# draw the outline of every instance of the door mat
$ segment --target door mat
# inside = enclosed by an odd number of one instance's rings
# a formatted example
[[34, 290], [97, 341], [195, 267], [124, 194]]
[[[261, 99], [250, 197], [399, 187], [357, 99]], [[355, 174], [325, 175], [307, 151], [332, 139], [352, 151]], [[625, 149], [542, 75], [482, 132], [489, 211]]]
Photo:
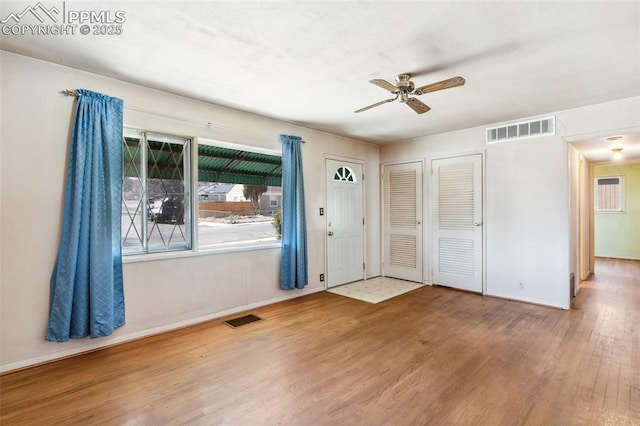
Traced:
[[376, 304], [400, 295], [417, 289], [423, 287], [423, 284], [401, 280], [385, 277], [384, 276], [335, 287], [328, 289], [328, 292], [352, 298], [366, 302]]
[[224, 321], [223, 322], [233, 328], [234, 328], [254, 322], [262, 320], [261, 319], [261, 318], [252, 314], [251, 314], [244, 316]]

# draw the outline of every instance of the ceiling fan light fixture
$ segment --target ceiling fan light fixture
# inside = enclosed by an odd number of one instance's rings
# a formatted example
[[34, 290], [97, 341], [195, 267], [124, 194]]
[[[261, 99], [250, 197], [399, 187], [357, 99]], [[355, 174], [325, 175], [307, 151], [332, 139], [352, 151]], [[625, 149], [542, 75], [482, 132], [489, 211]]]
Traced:
[[422, 114], [429, 111], [431, 108], [419, 100], [411, 96], [419, 96], [428, 93], [461, 86], [465, 84], [465, 79], [459, 76], [438, 82], [415, 88], [415, 84], [410, 80], [412, 75], [405, 73], [396, 76], [396, 80], [397, 84], [394, 85], [383, 79], [372, 79], [369, 82], [395, 95], [395, 98], [387, 99], [354, 111], [355, 113], [359, 113], [395, 100], [406, 104], [418, 114]]

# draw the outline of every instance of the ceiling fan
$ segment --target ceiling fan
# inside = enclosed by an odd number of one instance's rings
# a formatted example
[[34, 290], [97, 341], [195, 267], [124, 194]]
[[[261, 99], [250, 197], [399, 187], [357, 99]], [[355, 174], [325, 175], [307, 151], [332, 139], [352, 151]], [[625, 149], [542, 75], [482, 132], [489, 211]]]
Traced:
[[384, 100], [354, 111], [356, 113], [362, 112], [381, 105], [387, 103], [397, 100], [406, 104], [413, 109], [416, 113], [421, 114], [428, 112], [431, 108], [416, 98], [409, 95], [418, 96], [427, 93], [451, 88], [461, 86], [465, 84], [465, 79], [459, 76], [438, 82], [419, 87], [416, 90], [414, 84], [410, 79], [412, 75], [406, 73], [397, 75], [396, 80], [397, 84], [394, 85], [382, 79], [374, 79], [369, 82], [394, 94], [394, 98]]

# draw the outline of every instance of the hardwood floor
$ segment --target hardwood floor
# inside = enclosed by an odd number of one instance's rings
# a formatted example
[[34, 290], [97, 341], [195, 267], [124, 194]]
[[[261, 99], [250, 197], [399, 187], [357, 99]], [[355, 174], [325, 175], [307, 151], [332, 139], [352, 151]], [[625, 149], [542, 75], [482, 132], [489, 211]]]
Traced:
[[4, 425], [55, 424], [325, 425], [512, 424], [595, 424], [640, 425], [640, 262], [598, 259], [595, 276], [584, 284], [570, 312], [435, 287], [425, 287], [376, 305], [372, 305], [325, 292], [250, 311], [264, 319], [235, 329], [215, 321], [14, 373], [1, 376], [0, 423]]

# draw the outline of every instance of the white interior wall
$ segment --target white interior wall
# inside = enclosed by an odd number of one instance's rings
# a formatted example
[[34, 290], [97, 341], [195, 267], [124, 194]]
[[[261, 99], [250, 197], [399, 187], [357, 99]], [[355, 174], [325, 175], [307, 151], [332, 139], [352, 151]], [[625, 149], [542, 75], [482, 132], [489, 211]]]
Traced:
[[[536, 138], [485, 145], [485, 126], [424, 137], [382, 146], [380, 150], [380, 160], [382, 164], [420, 159], [426, 159], [429, 166], [432, 158], [458, 155], [485, 150], [485, 224], [486, 294], [569, 309], [569, 274], [572, 269], [569, 250], [576, 245], [577, 233], [570, 234], [570, 179], [567, 142], [602, 135], [608, 135], [636, 129], [640, 126], [640, 96], [562, 111], [556, 113], [557, 136]], [[430, 252], [429, 230], [425, 229], [425, 274], [430, 268]], [[425, 173], [425, 200], [429, 199], [430, 175]], [[428, 224], [431, 210], [427, 204], [423, 223]]]
[[[324, 253], [325, 229], [324, 218], [317, 215], [324, 202], [324, 156], [335, 155], [363, 161], [367, 178], [365, 199], [367, 276], [380, 275], [379, 243], [379, 159], [377, 146], [304, 128], [299, 126], [225, 108], [1, 51], [1, 121], [0, 170], [1, 174], [0, 223], [0, 302], [1, 306], [0, 371], [6, 371], [198, 322], [265, 304], [322, 290], [318, 275], [325, 272]], [[309, 285], [303, 290], [283, 291], [279, 289], [280, 248], [213, 254], [131, 263], [124, 264], [124, 281], [127, 324], [108, 337], [95, 340], [85, 339], [61, 343], [45, 342], [44, 335], [48, 319], [49, 279], [57, 252], [70, 128], [73, 118], [74, 100], [60, 94], [60, 90], [84, 88], [121, 98], [125, 101], [125, 125], [161, 132], [218, 140], [271, 149], [280, 150], [279, 134], [284, 133], [301, 136], [306, 142], [303, 146], [309, 245]], [[189, 121], [169, 118], [165, 116], [184, 118]]]
[[559, 135], [569, 142], [627, 133], [634, 133], [640, 131], [640, 96], [627, 98], [556, 112], [556, 123]]
[[489, 145], [487, 149], [487, 216], [486, 220], [487, 250], [487, 294], [559, 307], [568, 308], [569, 230], [569, 197], [567, 144], [557, 137], [542, 137], [533, 139]]

